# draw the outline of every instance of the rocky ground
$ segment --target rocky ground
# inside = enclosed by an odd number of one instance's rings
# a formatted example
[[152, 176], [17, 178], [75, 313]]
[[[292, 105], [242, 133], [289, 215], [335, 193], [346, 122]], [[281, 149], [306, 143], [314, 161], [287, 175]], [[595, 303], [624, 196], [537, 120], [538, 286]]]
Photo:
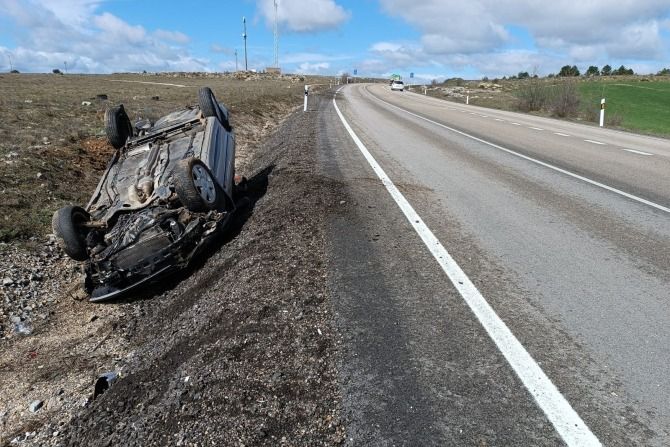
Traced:
[[[322, 218], [337, 202], [337, 194], [315, 176], [314, 149], [316, 138], [313, 114], [294, 113], [259, 147], [243, 146], [240, 171], [249, 176], [252, 206], [238, 217], [232, 231], [220, 239], [197, 267], [131, 298], [105, 305], [90, 304], [76, 293], [78, 266], [67, 259], [49, 237], [1, 245], [0, 275], [2, 334], [0, 341], [0, 445], [332, 445], [344, 440], [344, 429], [340, 421], [335, 366], [339, 338], [331, 324], [331, 308], [324, 277]], [[111, 387], [95, 397], [104, 387], [99, 377], [106, 373]]]

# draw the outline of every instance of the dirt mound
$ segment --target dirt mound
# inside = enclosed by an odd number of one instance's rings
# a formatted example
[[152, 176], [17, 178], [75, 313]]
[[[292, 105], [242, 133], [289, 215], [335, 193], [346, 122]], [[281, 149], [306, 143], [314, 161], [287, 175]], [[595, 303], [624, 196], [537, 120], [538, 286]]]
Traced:
[[[14, 439], [21, 445], [297, 445], [331, 445], [343, 441], [344, 429], [339, 422], [339, 402], [335, 366], [337, 337], [331, 324], [331, 311], [325, 284], [323, 216], [338, 200], [337, 193], [315, 173], [316, 115], [299, 113], [292, 115], [246, 164], [252, 168], [249, 191], [253, 204], [238, 220], [236, 230], [212, 249], [209, 258], [181, 277], [162, 285], [163, 289], [125, 302], [102, 306], [77, 301], [70, 325], [80, 326], [79, 344], [65, 339], [61, 349], [48, 353], [49, 359], [39, 375], [20, 349], [12, 350], [14, 358], [2, 352], [0, 370], [4, 376], [28, 374], [21, 379], [34, 385], [26, 391], [24, 413], [12, 414], [13, 429], [3, 441]], [[95, 400], [91, 399], [96, 372], [117, 371], [120, 376], [109, 389]], [[27, 406], [34, 399], [44, 399], [45, 406], [32, 415]], [[49, 329], [62, 332], [65, 320]], [[23, 339], [23, 351], [35, 345]], [[23, 365], [23, 371], [15, 370], [13, 361]]]

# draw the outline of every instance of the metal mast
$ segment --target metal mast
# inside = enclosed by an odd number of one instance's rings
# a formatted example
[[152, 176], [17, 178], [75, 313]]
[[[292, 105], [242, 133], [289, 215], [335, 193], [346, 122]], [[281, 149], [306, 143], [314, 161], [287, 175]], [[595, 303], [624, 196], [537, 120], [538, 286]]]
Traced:
[[273, 31], [274, 37], [274, 56], [273, 65], [275, 68], [279, 68], [278, 56], [279, 46], [279, 42], [278, 19], [278, 0], [274, 0], [274, 27]]
[[243, 17], [243, 23], [244, 31], [242, 36], [244, 40], [245, 63], [245, 71], [248, 71], [247, 54], [247, 42], [246, 23], [246, 19], [247, 18]]

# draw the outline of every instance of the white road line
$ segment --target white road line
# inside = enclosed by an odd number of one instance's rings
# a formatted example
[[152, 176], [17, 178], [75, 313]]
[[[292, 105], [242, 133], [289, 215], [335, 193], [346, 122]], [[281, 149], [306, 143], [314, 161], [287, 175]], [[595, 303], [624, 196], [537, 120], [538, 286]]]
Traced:
[[641, 151], [630, 149], [622, 149], [625, 151], [641, 155], [648, 156], [653, 156], [654, 154]]
[[518, 126], [522, 125], [520, 123], [512, 122], [511, 123], [513, 125]]
[[494, 118], [495, 121], [501, 121], [499, 122], [506, 121], [504, 119]]
[[544, 129], [536, 127], [530, 127], [529, 125], [529, 129], [530, 129], [538, 131], [543, 131]]
[[554, 132], [554, 134], [559, 136], [568, 137], [571, 135], [567, 134], [566, 134], [558, 132]]
[[334, 99], [333, 104], [340, 119], [356, 145], [440, 266], [468, 305], [529, 392], [568, 446], [601, 446], [600, 442], [547, 376], [485, 299], [442, 244], [427, 226], [370, 153], [347, 122]]
[[431, 123], [435, 125], [492, 147], [545, 167], [601, 188], [662, 211], [670, 214], [670, 208], [661, 205], [656, 203], [601, 183], [550, 164], [536, 159], [504, 147], [490, 142], [432, 120], [399, 107], [378, 98], [371, 94], [374, 99], [396, 109], [415, 117]]
[[599, 141], [587, 139], [583, 140], [586, 142], [588, 142], [594, 144], [601, 145], [605, 145], [605, 143]]

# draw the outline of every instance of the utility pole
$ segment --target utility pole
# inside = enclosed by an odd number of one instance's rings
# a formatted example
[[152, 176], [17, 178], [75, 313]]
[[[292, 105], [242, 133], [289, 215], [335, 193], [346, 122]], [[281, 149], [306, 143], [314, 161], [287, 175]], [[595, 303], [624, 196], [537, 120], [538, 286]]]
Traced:
[[67, 73], [67, 61], [64, 61], [64, 69], [66, 75]]
[[273, 31], [274, 37], [274, 56], [273, 65], [275, 68], [279, 68], [278, 58], [279, 44], [278, 20], [278, 0], [274, 0], [274, 27]]
[[238, 53], [236, 48], [234, 52], [235, 54], [236, 71], [235, 69], [236, 73], [238, 70]]
[[11, 56], [9, 53], [8, 55], [10, 67], [10, 72], [12, 72], [14, 70], [13, 67]]
[[246, 23], [246, 19], [247, 18], [243, 17], [243, 23], [244, 31], [242, 36], [244, 40], [244, 44], [245, 62], [245, 71], [248, 71], [247, 52], [247, 40]]

